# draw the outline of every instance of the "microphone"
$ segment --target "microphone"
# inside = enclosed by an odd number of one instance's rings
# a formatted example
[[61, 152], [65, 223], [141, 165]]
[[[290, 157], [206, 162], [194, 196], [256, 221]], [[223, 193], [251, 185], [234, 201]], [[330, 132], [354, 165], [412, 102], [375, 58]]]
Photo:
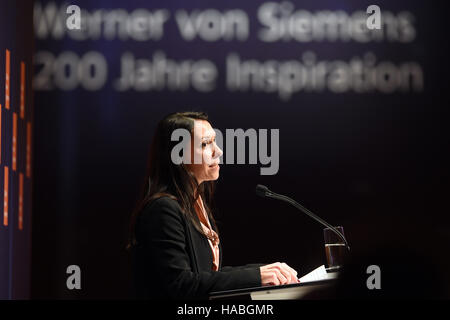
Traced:
[[256, 194], [259, 196], [264, 197], [268, 195], [266, 194], [270, 192], [270, 191], [266, 186], [258, 184], [256, 187]]
[[266, 186], [258, 184], [256, 187], [256, 193], [258, 196], [271, 198], [281, 200], [289, 203], [310, 217], [324, 226], [332, 230], [339, 238], [343, 240], [348, 250], [350, 251], [349, 245], [343, 234], [334, 227], [313, 213], [309, 210], [298, 203], [292, 199], [286, 196], [275, 193], [269, 190]]

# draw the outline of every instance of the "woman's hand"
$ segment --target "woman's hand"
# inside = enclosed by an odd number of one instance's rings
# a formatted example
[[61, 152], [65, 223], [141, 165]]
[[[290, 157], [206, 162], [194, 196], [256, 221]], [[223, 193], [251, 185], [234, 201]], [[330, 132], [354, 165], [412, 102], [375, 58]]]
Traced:
[[285, 263], [278, 262], [260, 267], [261, 278], [261, 282], [263, 286], [270, 285], [282, 285], [286, 284], [299, 283], [299, 281], [297, 278], [297, 272]]

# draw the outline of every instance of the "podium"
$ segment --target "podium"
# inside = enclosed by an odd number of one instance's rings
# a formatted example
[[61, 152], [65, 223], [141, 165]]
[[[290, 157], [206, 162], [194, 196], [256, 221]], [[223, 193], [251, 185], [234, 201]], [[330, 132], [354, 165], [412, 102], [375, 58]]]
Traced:
[[332, 288], [336, 284], [337, 278], [329, 278], [324, 280], [306, 282], [302, 283], [276, 286], [269, 286], [250, 288], [225, 291], [215, 292], [211, 293], [208, 300], [222, 300], [229, 299], [252, 300], [294, 300], [301, 299], [312, 293]]

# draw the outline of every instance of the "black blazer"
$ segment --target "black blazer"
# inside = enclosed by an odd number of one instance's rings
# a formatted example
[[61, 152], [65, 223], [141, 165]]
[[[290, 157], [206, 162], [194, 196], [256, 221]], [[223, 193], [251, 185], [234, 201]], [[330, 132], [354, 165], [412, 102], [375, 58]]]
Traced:
[[220, 262], [218, 271], [212, 271], [213, 258], [212, 252], [206, 237], [199, 232], [194, 227], [184, 216], [178, 202], [168, 197], [162, 197], [146, 205], [137, 219], [135, 228], [137, 244], [134, 250], [134, 271], [135, 285], [138, 298], [156, 298], [160, 299], [175, 298], [179, 299], [192, 298], [206, 298], [210, 292], [261, 286], [261, 280], [259, 267], [263, 264], [254, 264], [237, 267], [222, 267], [222, 250], [220, 244]]

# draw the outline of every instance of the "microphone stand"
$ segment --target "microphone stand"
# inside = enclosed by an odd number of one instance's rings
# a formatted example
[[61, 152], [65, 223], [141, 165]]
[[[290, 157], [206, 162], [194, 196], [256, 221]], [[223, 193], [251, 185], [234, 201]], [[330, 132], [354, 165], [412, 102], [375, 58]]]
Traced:
[[257, 193], [258, 195], [267, 197], [284, 201], [289, 203], [318, 222], [324, 226], [332, 230], [340, 239], [344, 241], [346, 247], [350, 252], [350, 247], [348, 243], [343, 234], [334, 227], [313, 213], [309, 210], [298, 203], [294, 200], [286, 196], [275, 193], [271, 191], [266, 187], [261, 185], [257, 185]]

